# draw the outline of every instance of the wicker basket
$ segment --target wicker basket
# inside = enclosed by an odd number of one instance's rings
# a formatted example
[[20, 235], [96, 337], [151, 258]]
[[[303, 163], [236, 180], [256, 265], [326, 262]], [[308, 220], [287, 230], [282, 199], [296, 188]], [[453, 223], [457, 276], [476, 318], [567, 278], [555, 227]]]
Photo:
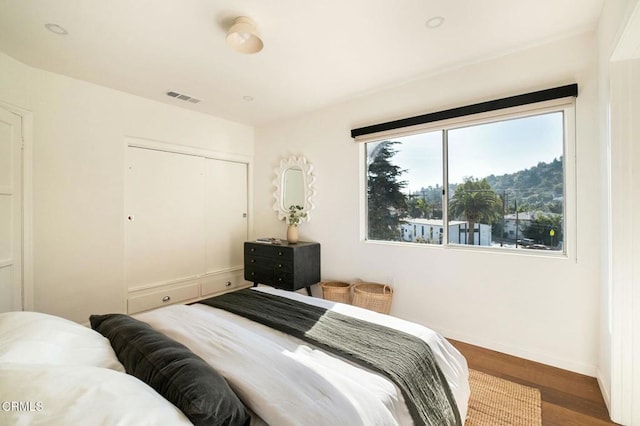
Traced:
[[361, 307], [385, 314], [390, 312], [393, 294], [393, 289], [388, 285], [375, 283], [361, 282], [353, 285], [354, 291], [352, 304]]
[[323, 292], [323, 297], [324, 299], [342, 303], [351, 304], [351, 284], [349, 283], [337, 281], [328, 281], [326, 282], [321, 282], [320, 286]]

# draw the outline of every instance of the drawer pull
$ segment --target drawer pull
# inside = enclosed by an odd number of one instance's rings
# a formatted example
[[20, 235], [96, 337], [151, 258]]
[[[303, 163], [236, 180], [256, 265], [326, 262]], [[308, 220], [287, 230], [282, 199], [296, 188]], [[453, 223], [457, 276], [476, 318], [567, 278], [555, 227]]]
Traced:
[[226, 287], [230, 287], [232, 284], [232, 282], [231, 281], [227, 281], [225, 285]]
[[283, 280], [280, 276], [278, 279], [279, 283], [280, 282]]
[[255, 272], [251, 272], [251, 276], [255, 276]]
[[283, 252], [279, 251], [278, 254], [280, 256], [284, 255], [283, 254]]
[[278, 267], [281, 268], [282, 268], [283, 265], [282, 264], [278, 264]]
[[169, 296], [165, 296], [162, 298], [162, 302], [166, 302], [170, 301], [171, 297]]
[[250, 262], [251, 263], [255, 263], [255, 259], [251, 259]]
[[250, 250], [251, 252], [255, 252], [255, 248], [251, 248]]

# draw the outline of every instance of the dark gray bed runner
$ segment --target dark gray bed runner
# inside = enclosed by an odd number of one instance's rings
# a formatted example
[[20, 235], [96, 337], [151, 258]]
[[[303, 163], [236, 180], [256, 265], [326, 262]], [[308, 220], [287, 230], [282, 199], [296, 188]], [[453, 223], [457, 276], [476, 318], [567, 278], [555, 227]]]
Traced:
[[244, 289], [198, 302], [237, 314], [289, 334], [379, 373], [391, 379], [401, 390], [415, 425], [461, 425], [460, 416], [453, 396], [446, 380], [435, 360], [428, 344], [415, 336], [308, 304], [263, 292]]

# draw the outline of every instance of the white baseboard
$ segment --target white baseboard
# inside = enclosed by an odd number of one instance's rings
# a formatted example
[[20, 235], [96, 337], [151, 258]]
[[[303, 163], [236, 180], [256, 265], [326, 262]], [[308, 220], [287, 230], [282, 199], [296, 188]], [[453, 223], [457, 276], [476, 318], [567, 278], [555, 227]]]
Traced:
[[597, 370], [596, 366], [554, 356], [547, 353], [541, 353], [516, 346], [494, 341], [477, 336], [472, 336], [463, 334], [444, 328], [432, 327], [446, 337], [466, 343], [529, 360], [592, 377], [596, 377]]

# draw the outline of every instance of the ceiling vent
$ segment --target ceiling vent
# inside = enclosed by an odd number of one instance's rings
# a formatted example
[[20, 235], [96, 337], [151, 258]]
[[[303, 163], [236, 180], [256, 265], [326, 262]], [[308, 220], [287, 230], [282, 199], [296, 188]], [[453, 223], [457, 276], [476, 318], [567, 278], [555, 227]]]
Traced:
[[173, 98], [185, 101], [196, 104], [197, 103], [198, 103], [202, 101], [198, 99], [188, 95], [173, 91], [168, 91], [167, 90], [166, 95]]

